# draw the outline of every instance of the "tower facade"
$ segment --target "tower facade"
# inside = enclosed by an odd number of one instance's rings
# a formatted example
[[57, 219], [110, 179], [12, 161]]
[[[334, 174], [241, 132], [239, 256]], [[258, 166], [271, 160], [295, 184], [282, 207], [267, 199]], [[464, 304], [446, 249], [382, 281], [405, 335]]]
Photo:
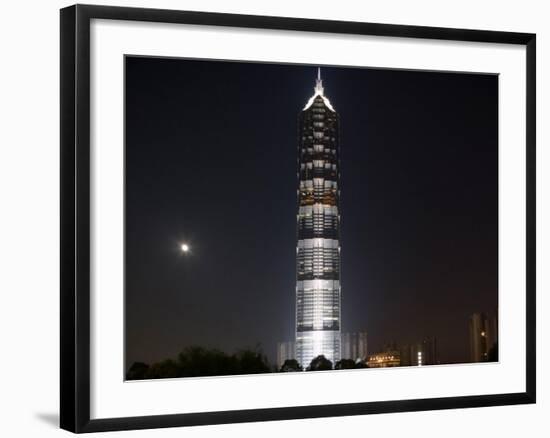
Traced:
[[339, 119], [338, 115], [325, 95], [319, 69], [313, 96], [309, 100], [299, 116], [299, 129], [297, 171], [298, 179], [296, 271], [296, 358], [304, 369], [309, 366], [311, 360], [319, 355], [323, 355], [334, 364], [341, 358], [340, 337], [341, 315], [340, 252], [340, 220], [339, 201], [340, 197], [339, 178]]

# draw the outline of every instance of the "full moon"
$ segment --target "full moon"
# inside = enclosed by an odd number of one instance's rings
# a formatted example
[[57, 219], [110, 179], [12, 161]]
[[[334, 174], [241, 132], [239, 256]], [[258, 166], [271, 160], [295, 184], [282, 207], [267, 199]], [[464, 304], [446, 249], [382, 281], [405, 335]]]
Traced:
[[181, 248], [182, 252], [187, 253], [190, 249], [189, 245], [184, 243], [185, 244], [181, 244]]

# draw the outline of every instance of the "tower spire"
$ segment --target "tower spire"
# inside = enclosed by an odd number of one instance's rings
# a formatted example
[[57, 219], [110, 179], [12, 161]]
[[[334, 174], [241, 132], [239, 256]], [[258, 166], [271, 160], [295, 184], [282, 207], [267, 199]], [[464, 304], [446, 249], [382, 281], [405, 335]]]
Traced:
[[320, 66], [318, 69], [316, 83], [314, 90], [316, 95], [318, 94], [322, 96], [324, 95], [324, 89], [322, 83]]
[[309, 100], [303, 109], [304, 111], [308, 109], [313, 103], [318, 96], [320, 96], [325, 104], [331, 111], [335, 111], [331, 104], [329, 100], [324, 94], [324, 89], [322, 80], [321, 75], [321, 69], [319, 66], [317, 70], [317, 75], [314, 88], [314, 92], [313, 96], [311, 96]]

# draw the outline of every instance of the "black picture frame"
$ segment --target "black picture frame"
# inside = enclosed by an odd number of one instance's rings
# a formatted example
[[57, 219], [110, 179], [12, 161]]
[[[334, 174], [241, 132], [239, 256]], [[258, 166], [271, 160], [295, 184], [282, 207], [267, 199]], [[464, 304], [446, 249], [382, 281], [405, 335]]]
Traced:
[[[337, 21], [136, 8], [82, 5], [74, 5], [60, 10], [60, 58], [61, 223], [60, 304], [61, 308], [60, 381], [60, 427], [76, 433], [291, 419], [490, 406], [536, 403], [535, 266], [536, 249], [535, 234], [535, 184], [536, 34]], [[479, 42], [515, 44], [526, 46], [526, 161], [527, 165], [526, 306], [526, 392], [515, 393], [327, 405], [161, 415], [120, 418], [90, 419], [90, 133], [90, 23], [91, 19], [104, 19], [284, 30]]]

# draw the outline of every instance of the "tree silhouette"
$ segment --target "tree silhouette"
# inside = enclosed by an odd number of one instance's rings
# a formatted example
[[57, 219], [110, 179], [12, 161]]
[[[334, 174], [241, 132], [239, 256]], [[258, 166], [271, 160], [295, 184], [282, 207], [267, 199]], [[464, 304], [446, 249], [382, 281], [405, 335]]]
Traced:
[[308, 368], [307, 367], [307, 371], [317, 371], [332, 370], [332, 362], [329, 360], [323, 355], [319, 355], [313, 359], [312, 360]]
[[236, 356], [237, 362], [239, 366], [239, 374], [250, 374], [263, 373], [270, 372], [270, 368], [267, 359], [258, 348], [254, 350], [242, 350], [238, 352]]
[[145, 377], [149, 379], [166, 378], [172, 378], [179, 377], [179, 371], [177, 363], [171, 359], [167, 359], [160, 362], [156, 363], [150, 366], [148, 371]]
[[302, 368], [296, 359], [286, 359], [280, 370], [280, 372], [295, 372], [304, 370]]
[[179, 353], [176, 359], [168, 359], [155, 363], [150, 366], [141, 362], [134, 363], [127, 371], [127, 380], [209, 376], [265, 373], [271, 371], [267, 359], [258, 346], [254, 349], [244, 349], [234, 354], [230, 355], [216, 349], [208, 349], [198, 346], [191, 346]]
[[351, 359], [342, 359], [338, 361], [337, 361], [334, 368], [335, 370], [346, 369], [354, 369], [356, 366], [355, 362]]
[[129, 380], [138, 380], [147, 378], [146, 376], [150, 366], [142, 362], [134, 362], [128, 370], [126, 375], [126, 379]]

